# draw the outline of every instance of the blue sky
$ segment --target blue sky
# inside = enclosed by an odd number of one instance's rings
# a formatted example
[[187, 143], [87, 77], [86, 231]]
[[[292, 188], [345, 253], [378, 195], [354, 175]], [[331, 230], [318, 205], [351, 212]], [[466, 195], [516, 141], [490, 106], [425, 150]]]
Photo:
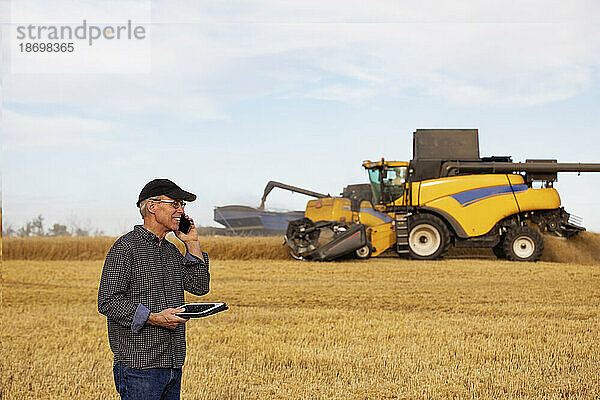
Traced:
[[[321, 192], [339, 194], [346, 184], [367, 182], [361, 164], [364, 159], [411, 159], [413, 131], [418, 128], [479, 128], [481, 155], [512, 155], [517, 162], [528, 158], [555, 158], [564, 162], [600, 162], [600, 7], [597, 2], [530, 1], [511, 4], [487, 1], [438, 2], [356, 1], [261, 1], [146, 2], [151, 5], [151, 73], [142, 74], [12, 74], [6, 57], [8, 20], [3, 20], [2, 115], [2, 188], [5, 225], [17, 226], [41, 213], [48, 223], [76, 223], [116, 235], [127, 231], [140, 219], [134, 204], [143, 184], [156, 177], [168, 177], [199, 196], [187, 211], [202, 225], [212, 225], [212, 207], [229, 204], [258, 205], [266, 182], [272, 179]], [[584, 218], [587, 228], [600, 232], [600, 173], [559, 176], [557, 187], [566, 209]], [[272, 209], [303, 209], [307, 197], [274, 190], [266, 204]], [[107, 53], [97, 61], [110, 63], [112, 55]], [[3, 1], [0, 5], [5, 11], [10, 3]]]

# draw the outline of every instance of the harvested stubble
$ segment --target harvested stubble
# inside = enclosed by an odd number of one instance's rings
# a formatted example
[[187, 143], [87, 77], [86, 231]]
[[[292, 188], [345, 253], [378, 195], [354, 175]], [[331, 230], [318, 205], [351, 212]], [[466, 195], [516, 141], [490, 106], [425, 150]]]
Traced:
[[[2, 241], [4, 260], [100, 260], [104, 258], [108, 250], [116, 238], [105, 237], [83, 238], [64, 237], [54, 238], [43, 237], [39, 238], [6, 238]], [[283, 237], [239, 237], [217, 236], [201, 236], [200, 239], [203, 250], [208, 252], [213, 259], [250, 260], [254, 259], [271, 260], [285, 260], [290, 258], [283, 241]], [[548, 235], [544, 235], [545, 248], [542, 261], [583, 264], [590, 265], [600, 265], [600, 233], [584, 232], [572, 238], [567, 240]], [[449, 258], [481, 258], [496, 259], [490, 249], [450, 249]], [[185, 251], [183, 244], [173, 236], [168, 236], [169, 240], [173, 241], [181, 251]]]
[[[184, 370], [183, 399], [461, 399], [465, 398], [498, 399], [591, 399], [600, 397], [600, 317], [600, 271], [594, 266], [478, 260], [452, 260], [421, 262], [396, 259], [376, 259], [363, 262], [308, 263], [272, 260], [242, 261], [214, 261], [211, 267], [211, 294], [201, 298], [190, 296], [187, 301], [227, 301], [231, 310], [207, 318], [188, 322], [188, 356]], [[105, 318], [96, 312], [96, 295], [102, 261], [10, 261], [3, 263], [5, 291], [2, 318], [3, 365], [1, 398], [12, 399], [115, 399]]]

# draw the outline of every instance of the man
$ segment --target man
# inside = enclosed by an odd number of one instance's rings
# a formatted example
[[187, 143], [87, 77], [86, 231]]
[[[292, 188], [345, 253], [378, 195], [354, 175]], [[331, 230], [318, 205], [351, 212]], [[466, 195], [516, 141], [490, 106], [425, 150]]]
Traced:
[[[185, 324], [188, 320], [175, 315], [185, 310], [178, 307], [185, 303], [184, 290], [197, 295], [206, 294], [209, 290], [209, 261], [207, 253], [201, 251], [197, 231], [192, 220], [188, 234], [178, 231], [180, 218], [184, 215], [185, 201], [195, 201], [196, 195], [183, 190], [169, 179], [154, 179], [141, 190], [137, 204], [143, 219], [143, 225], [136, 225], [134, 229], [117, 240], [107, 254], [101, 278], [98, 296], [98, 310], [107, 317], [109, 343], [114, 356], [114, 375], [116, 388], [122, 399], [132, 400], [137, 399], [179, 399], [183, 364], [185, 357]], [[186, 255], [182, 256], [175, 246], [164, 238], [169, 232], [173, 232], [186, 246]]]

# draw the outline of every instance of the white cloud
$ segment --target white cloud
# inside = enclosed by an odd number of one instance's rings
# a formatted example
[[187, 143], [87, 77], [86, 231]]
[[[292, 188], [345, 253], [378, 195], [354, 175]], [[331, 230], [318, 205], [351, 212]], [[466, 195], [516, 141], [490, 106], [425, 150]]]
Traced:
[[13, 75], [5, 82], [5, 104], [50, 105], [59, 105], [64, 108], [99, 117], [118, 117], [130, 114], [152, 114], [163, 117], [170, 117], [183, 120], [196, 120], [222, 118], [222, 114], [218, 109], [218, 97], [213, 99], [210, 95], [197, 92], [196, 85], [189, 76], [183, 76], [127, 75], [67, 75], [57, 78], [50, 75], [37, 75], [35, 80], [28, 75]]
[[533, 0], [506, 2], [500, 2], [496, 0], [464, 0], [452, 2], [445, 2], [437, 0], [423, 0], [418, 2], [405, 0], [374, 0], [367, 2], [360, 0], [329, 0], [325, 2], [318, 0], [307, 0], [300, 2], [293, 0], [244, 0], [232, 1], [208, 0], [201, 2], [188, 0], [175, 3], [167, 0], [153, 2], [154, 14], [159, 14], [164, 21], [198, 22], [207, 17], [218, 22], [253, 22], [257, 23], [276, 22], [437, 22], [533, 22], [596, 21], [600, 8], [599, 4], [593, 0], [570, 2], [559, 0]]
[[565, 99], [583, 92], [597, 82], [600, 42], [598, 25], [590, 23], [598, 14], [597, 2], [532, 1], [506, 4], [490, 1], [466, 1], [449, 4], [431, 1], [425, 3], [377, 1], [367, 4], [361, 1], [302, 2], [257, 0], [253, 2], [153, 2], [152, 75], [37, 76], [34, 81], [27, 76], [11, 76], [6, 81], [5, 100], [7, 104], [57, 104], [96, 117], [151, 113], [160, 118], [194, 121], [227, 118], [227, 110], [234, 102], [265, 96], [312, 98], [340, 101], [358, 101], [378, 95], [401, 95], [408, 91], [440, 98], [450, 103], [467, 106], [490, 105], [526, 106]]
[[334, 85], [326, 87], [322, 87], [315, 89], [308, 89], [308, 90], [290, 94], [289, 97], [297, 97], [321, 100], [330, 101], [356, 101], [371, 97], [377, 93], [374, 89], [364, 88], [353, 88], [346, 85], [340, 85]]
[[109, 143], [102, 135], [111, 132], [118, 128], [116, 124], [105, 121], [69, 116], [43, 116], [26, 114], [4, 109], [2, 113], [3, 137], [3, 150], [12, 150], [21, 148], [42, 147], [65, 147], [105, 145]]
[[151, 0], [105, 0], [100, 2], [93, 0], [55, 0], [51, 2], [40, 0], [12, 0], [10, 6], [11, 22], [16, 23], [63, 24], [81, 23], [83, 18], [90, 22], [122, 22], [131, 19], [139, 22], [149, 20], [151, 13]]

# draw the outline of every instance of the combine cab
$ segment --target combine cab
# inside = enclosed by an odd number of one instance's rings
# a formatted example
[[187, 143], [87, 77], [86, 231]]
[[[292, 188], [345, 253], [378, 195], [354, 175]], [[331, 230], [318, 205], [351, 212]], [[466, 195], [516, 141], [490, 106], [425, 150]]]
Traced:
[[517, 261], [537, 261], [543, 252], [543, 239], [540, 231], [568, 238], [584, 230], [579, 219], [562, 209], [559, 194], [553, 187], [558, 172], [600, 172], [600, 164], [558, 163], [554, 160], [529, 160], [515, 164], [508, 156], [479, 157], [478, 130], [417, 130], [414, 134], [413, 146], [414, 158], [409, 162], [385, 161], [364, 161], [363, 166], [368, 172], [370, 187], [356, 184], [352, 193], [344, 193], [344, 197], [327, 197], [309, 201], [303, 218], [289, 223], [286, 233], [286, 242], [293, 257], [300, 259], [331, 260], [345, 256], [367, 258], [389, 252], [417, 259], [429, 260], [442, 258], [450, 247], [491, 248], [497, 257]]

